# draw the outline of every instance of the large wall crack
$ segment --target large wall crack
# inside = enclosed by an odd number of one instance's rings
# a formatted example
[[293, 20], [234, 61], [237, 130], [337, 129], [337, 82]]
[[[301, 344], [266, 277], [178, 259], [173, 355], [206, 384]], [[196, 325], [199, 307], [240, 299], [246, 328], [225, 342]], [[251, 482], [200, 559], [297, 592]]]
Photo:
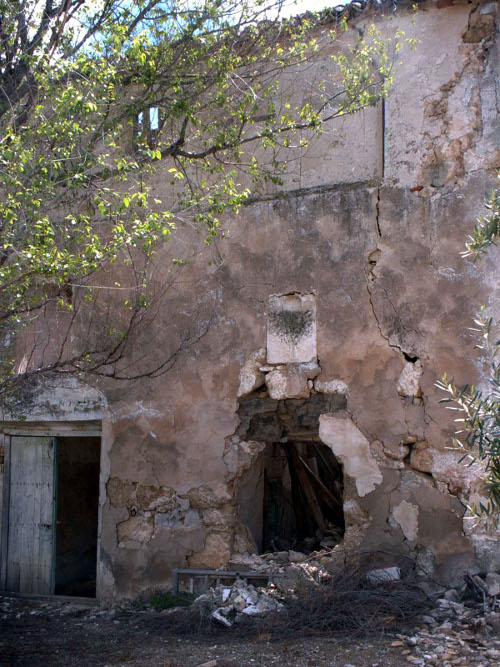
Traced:
[[376, 207], [375, 205], [376, 211], [376, 224], [378, 236], [381, 238], [382, 237], [382, 233], [380, 223], [380, 203], [381, 199], [380, 194], [380, 188], [377, 188], [377, 192]]
[[374, 304], [373, 295], [371, 285], [375, 283], [376, 279], [374, 274], [374, 270], [381, 253], [380, 249], [378, 248], [368, 254], [367, 265], [365, 273], [367, 280], [366, 287], [371, 310], [380, 335], [390, 348], [397, 350], [399, 353], [404, 354], [404, 350], [398, 345], [390, 340], [390, 339], [384, 332]]

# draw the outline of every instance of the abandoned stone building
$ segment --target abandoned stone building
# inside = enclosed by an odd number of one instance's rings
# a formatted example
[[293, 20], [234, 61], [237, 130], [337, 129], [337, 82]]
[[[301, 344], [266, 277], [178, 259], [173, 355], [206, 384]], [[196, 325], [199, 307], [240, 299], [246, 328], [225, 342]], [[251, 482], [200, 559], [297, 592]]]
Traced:
[[[236, 218], [226, 218], [227, 237], [200, 251], [184, 271], [170, 300], [171, 310], [155, 323], [169, 340], [175, 317], [196, 311], [210, 323], [194, 343], [181, 351], [167, 374], [130, 382], [62, 380], [41, 382], [23, 397], [23, 421], [4, 411], [1, 418], [4, 437], [1, 588], [18, 592], [96, 596], [105, 603], [169, 584], [176, 568], [221, 569], [252, 568], [250, 555], [291, 549], [308, 553], [323, 546], [347, 554], [360, 550], [406, 554], [439, 579], [454, 583], [466, 572], [500, 569], [500, 542], [496, 534], [468, 520], [467, 504], [479, 498], [482, 483], [477, 467], [467, 468], [449, 442], [456, 427], [434, 383], [446, 372], [460, 384], [474, 383], [487, 388], [484, 362], [468, 329], [482, 304], [500, 320], [500, 256], [496, 247], [481, 263], [470, 263], [459, 256], [500, 166], [498, 3], [431, 0], [420, 4], [416, 18], [409, 7], [400, 7], [390, 19], [368, 12], [353, 20], [343, 40], [375, 19], [383, 32], [399, 27], [419, 40], [397, 67], [394, 86], [385, 104], [333, 123], [291, 162], [283, 184], [256, 194]], [[153, 187], [160, 193], [169, 177], [158, 169]]]

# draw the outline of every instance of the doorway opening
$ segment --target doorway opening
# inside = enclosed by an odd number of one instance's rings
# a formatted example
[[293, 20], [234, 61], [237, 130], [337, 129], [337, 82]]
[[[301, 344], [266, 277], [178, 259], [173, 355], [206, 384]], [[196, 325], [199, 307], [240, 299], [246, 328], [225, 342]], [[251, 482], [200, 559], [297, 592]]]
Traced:
[[58, 439], [57, 491], [55, 563], [55, 595], [62, 595], [86, 597], [95, 597], [96, 592], [98, 511], [99, 499], [100, 444], [99, 437], [63, 437]]
[[1, 575], [0, 587], [7, 591], [25, 594], [62, 595], [85, 597], [96, 597], [100, 459], [101, 438], [96, 434], [74, 434], [66, 430], [61, 436], [16, 433], [8, 435], [8, 462], [6, 473], [2, 528]]
[[259, 553], [292, 550], [308, 553], [321, 548], [332, 548], [342, 540], [345, 530], [343, 507], [343, 467], [329, 447], [320, 442], [319, 434], [319, 415], [345, 408], [345, 397], [341, 395], [329, 396], [318, 394], [306, 399], [292, 399], [277, 401], [263, 395], [256, 394], [241, 401], [239, 413], [240, 419], [239, 436], [252, 441], [259, 441], [266, 444], [241, 478], [238, 491], [239, 518], [248, 529]]

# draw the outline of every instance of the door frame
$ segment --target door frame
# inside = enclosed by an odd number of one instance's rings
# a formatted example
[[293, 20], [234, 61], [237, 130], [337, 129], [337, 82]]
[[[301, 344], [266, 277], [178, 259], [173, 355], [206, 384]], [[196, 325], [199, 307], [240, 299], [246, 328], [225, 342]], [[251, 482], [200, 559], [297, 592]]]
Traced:
[[[11, 436], [74, 437], [101, 437], [100, 454], [99, 489], [101, 485], [103, 447], [102, 442], [102, 424], [100, 420], [89, 420], [87, 421], [50, 422], [0, 422], [0, 429], [4, 436], [4, 470], [2, 508], [2, 521], [0, 541], [0, 591], [6, 592], [7, 572], [9, 521], [11, 468]], [[99, 571], [100, 557], [101, 502], [98, 502], [97, 553], [97, 580]], [[98, 597], [98, 589], [95, 596]]]

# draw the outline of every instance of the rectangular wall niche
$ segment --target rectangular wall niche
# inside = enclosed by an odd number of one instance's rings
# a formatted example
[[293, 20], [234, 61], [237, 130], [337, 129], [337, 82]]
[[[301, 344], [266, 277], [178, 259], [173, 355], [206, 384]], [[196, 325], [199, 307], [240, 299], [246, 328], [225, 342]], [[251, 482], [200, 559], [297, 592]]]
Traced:
[[316, 307], [314, 294], [305, 294], [294, 293], [283, 295], [273, 295], [269, 297], [267, 330], [267, 363], [296, 363], [316, 361], [317, 356], [316, 343]]

